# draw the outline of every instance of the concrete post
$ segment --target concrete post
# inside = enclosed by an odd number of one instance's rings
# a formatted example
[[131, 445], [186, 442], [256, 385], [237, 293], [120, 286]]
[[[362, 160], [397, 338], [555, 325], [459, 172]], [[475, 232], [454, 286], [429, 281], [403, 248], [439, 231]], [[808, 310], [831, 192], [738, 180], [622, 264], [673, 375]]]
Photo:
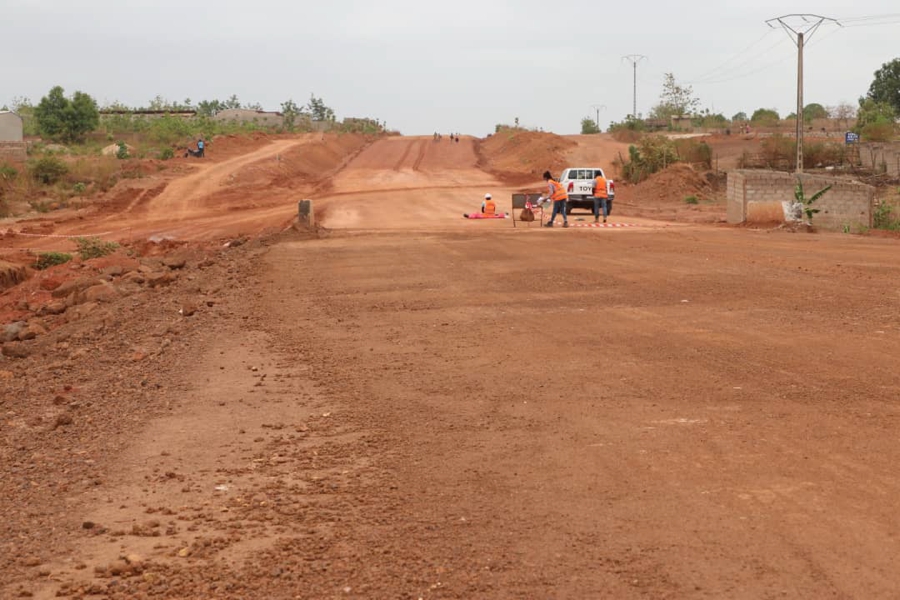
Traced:
[[315, 227], [315, 217], [313, 205], [313, 201], [309, 199], [305, 199], [298, 202], [298, 217], [300, 223], [308, 227]]

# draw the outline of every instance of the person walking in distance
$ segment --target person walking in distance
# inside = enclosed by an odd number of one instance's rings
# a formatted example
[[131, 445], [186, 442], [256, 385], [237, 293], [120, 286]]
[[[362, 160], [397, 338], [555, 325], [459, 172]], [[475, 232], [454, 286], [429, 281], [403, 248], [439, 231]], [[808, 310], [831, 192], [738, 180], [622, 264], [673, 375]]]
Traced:
[[545, 171], [543, 177], [548, 185], [548, 194], [546, 198], [553, 202], [551, 217], [545, 227], [553, 227], [557, 214], [561, 214], [563, 221], [563, 227], [567, 229], [568, 225], [566, 210], [566, 205], [568, 198], [567, 193], [561, 184], [553, 179], [550, 171]]
[[602, 174], [598, 174], [595, 180], [593, 195], [593, 208], [594, 222], [598, 224], [599, 220], [600, 207], [602, 206], [603, 219], [603, 223], [607, 223], [608, 209], [608, 186], [607, 181]]

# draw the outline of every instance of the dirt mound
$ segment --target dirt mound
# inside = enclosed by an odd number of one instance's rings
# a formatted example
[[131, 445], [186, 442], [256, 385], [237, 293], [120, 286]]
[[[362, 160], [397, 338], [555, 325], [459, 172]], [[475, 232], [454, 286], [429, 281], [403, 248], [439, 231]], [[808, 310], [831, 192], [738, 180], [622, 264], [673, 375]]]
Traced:
[[320, 140], [304, 146], [299, 146], [285, 153], [281, 158], [278, 172], [273, 174], [272, 181], [273, 185], [296, 188], [297, 184], [321, 183], [373, 141], [362, 134], [348, 134], [346, 135], [326, 135]]
[[479, 159], [478, 166], [508, 184], [515, 185], [534, 182], [541, 179], [542, 172], [549, 170], [556, 176], [566, 165], [567, 151], [575, 147], [575, 142], [554, 134], [510, 129], [501, 129], [501, 131], [481, 141], [477, 147]]
[[725, 187], [723, 178], [714, 172], [698, 172], [689, 164], [677, 163], [651, 176], [646, 180], [636, 185], [630, 185], [623, 182], [617, 183], [616, 194], [616, 204], [622, 212], [629, 215], [683, 222], [722, 222], [725, 217]]
[[664, 203], [668, 202], [683, 203], [686, 197], [694, 196], [699, 200], [710, 198], [713, 191], [709, 181], [692, 167], [686, 164], [677, 163], [672, 166], [651, 176], [646, 180], [636, 186], [642, 201], [658, 203]]

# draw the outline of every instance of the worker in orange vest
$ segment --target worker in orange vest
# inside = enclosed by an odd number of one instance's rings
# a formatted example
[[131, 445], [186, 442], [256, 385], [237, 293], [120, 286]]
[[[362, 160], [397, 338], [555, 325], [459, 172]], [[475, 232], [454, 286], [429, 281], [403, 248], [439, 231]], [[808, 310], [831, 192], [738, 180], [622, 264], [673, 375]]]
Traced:
[[602, 174], [596, 177], [593, 194], [594, 199], [593, 204], [593, 214], [595, 219], [594, 222], [598, 224], [599, 220], [600, 205], [602, 206], [603, 222], [606, 223], [608, 214], [608, 188], [607, 181]]
[[496, 213], [496, 203], [492, 199], [492, 195], [489, 193], [485, 194], [483, 204], [482, 202], [481, 212], [487, 216], [494, 216]]
[[568, 225], [566, 210], [566, 204], [568, 199], [568, 195], [566, 191], [560, 183], [553, 179], [550, 171], [546, 171], [543, 175], [544, 180], [548, 182], [548, 194], [546, 198], [553, 202], [553, 206], [550, 221], [544, 226], [549, 227], [553, 227], [555, 218], [557, 214], [561, 214], [563, 219], [563, 227], [567, 229]]

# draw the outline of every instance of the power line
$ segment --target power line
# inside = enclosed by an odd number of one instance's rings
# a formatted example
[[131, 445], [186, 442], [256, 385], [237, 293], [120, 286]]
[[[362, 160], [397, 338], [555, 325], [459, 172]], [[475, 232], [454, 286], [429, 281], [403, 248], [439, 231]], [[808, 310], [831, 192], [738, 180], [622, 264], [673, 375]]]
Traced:
[[895, 20], [893, 21], [879, 22], [871, 23], [867, 23], [851, 24], [843, 26], [846, 28], [869, 27], [883, 25], [887, 25], [900, 24], [900, 20]]
[[743, 72], [735, 75], [719, 79], [708, 81], [699, 82], [699, 85], [716, 85], [746, 78], [754, 75], [763, 71], [768, 70], [775, 66], [782, 64], [789, 60], [790, 56], [786, 56], [779, 59], [761, 66], [752, 70]]
[[763, 41], [774, 32], [770, 29], [765, 34], [755, 41], [715, 67], [704, 72], [686, 83], [692, 83], [718, 76], [718, 72], [722, 70], [744, 54], [748, 52]]
[[[756, 74], [770, 69], [784, 63], [790, 59], [790, 56], [786, 56], [779, 59], [763, 65], [755, 69], [738, 74], [709, 81], [699, 82], [703, 85], [716, 85], [750, 77]], [[839, 31], [843, 28], [836, 28], [817, 38], [808, 44], [809, 47], [815, 47]], [[781, 42], [783, 45], [784, 41], [782, 38]]]
[[854, 22], [875, 20], [894, 19], [900, 19], [900, 13], [891, 13], [887, 14], [856, 17], [837, 18], [836, 21], [842, 24], [852, 23]]
[[[761, 52], [748, 59], [729, 68], [728, 70], [733, 71], [737, 70], [768, 54], [774, 50], [784, 45], [785, 41], [784, 39], [779, 39], [776, 43], [770, 46]], [[702, 78], [687, 82], [685, 82], [691, 84], [698, 83], [712, 83], [719, 82], [716, 80], [722, 80], [723, 73], [714, 76]], [[726, 81], [741, 77], [732, 77], [728, 76], [723, 80]]]

